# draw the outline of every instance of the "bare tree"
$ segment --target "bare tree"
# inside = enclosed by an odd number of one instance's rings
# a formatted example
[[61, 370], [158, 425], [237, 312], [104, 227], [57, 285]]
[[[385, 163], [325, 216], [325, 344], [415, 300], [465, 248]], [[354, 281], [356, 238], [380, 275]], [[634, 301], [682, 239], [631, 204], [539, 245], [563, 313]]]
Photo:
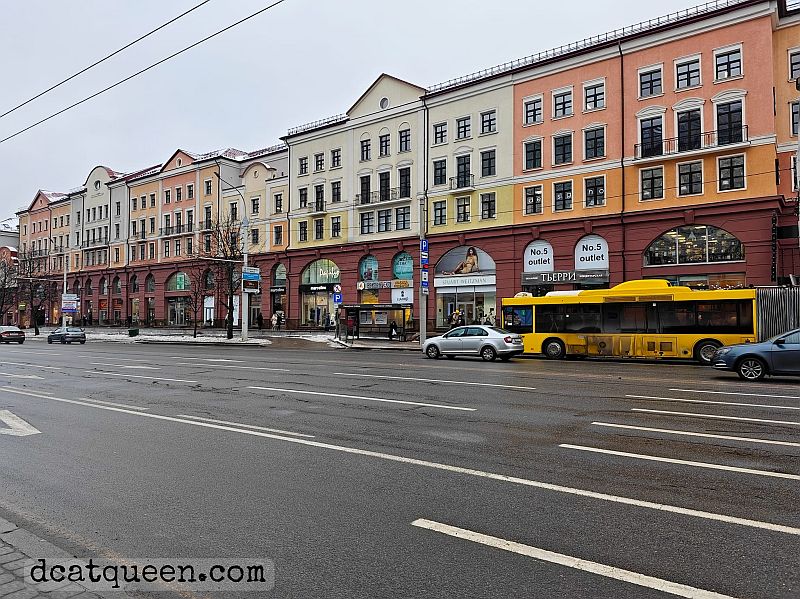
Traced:
[[209, 287], [207, 277], [209, 272], [207, 263], [201, 262], [191, 266], [188, 270], [189, 285], [188, 294], [185, 299], [193, 315], [193, 325], [194, 323], [193, 338], [197, 337], [198, 322], [204, 308], [205, 300], [213, 291], [213, 285]]
[[0, 325], [4, 324], [6, 315], [15, 304], [17, 297], [17, 282], [15, 257], [10, 256], [0, 256]]
[[35, 335], [39, 335], [39, 315], [43, 307], [58, 299], [58, 291], [57, 278], [50, 270], [49, 265], [50, 260], [46, 251], [36, 250], [28, 250], [18, 254], [17, 275], [17, 283], [18, 299], [26, 301], [30, 310], [30, 317]]

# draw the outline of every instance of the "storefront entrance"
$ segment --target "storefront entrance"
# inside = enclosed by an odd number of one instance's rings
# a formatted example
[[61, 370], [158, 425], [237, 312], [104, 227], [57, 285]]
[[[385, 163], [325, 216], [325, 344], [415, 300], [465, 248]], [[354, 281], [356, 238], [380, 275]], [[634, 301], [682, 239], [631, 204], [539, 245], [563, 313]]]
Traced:
[[319, 259], [308, 265], [302, 273], [300, 288], [300, 325], [308, 327], [316, 327], [328, 329], [335, 327], [335, 307], [333, 301], [334, 288], [340, 288], [340, 269], [333, 261], [326, 259]]
[[181, 297], [182, 298], [168, 298], [168, 325], [173, 326], [185, 326], [187, 323], [188, 309], [186, 303], [186, 299]]
[[494, 261], [484, 250], [471, 246], [461, 246], [448, 251], [438, 262], [435, 269], [434, 286], [436, 290], [436, 327], [444, 329], [456, 324], [484, 324], [487, 320], [496, 322], [496, 266]]

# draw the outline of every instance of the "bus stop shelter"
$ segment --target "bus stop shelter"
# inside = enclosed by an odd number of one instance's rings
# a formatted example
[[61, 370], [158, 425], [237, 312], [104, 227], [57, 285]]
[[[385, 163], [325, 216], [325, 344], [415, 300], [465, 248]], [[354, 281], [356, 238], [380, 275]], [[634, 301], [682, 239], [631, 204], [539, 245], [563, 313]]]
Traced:
[[411, 316], [412, 306], [403, 304], [350, 304], [340, 306], [337, 321], [337, 337], [357, 339], [361, 337], [384, 337], [388, 339], [392, 323], [396, 325], [397, 335], [400, 340], [404, 340], [406, 335], [406, 324]]

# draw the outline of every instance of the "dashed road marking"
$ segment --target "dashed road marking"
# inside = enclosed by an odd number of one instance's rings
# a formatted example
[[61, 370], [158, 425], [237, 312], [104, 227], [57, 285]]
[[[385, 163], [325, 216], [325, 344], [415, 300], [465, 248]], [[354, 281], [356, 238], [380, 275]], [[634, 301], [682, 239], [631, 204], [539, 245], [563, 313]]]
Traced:
[[300, 433], [265, 427], [247, 424], [233, 422], [182, 414], [176, 415], [182, 418], [188, 418], [205, 422], [235, 426], [281, 434], [307, 438], [315, 438], [314, 435]]
[[95, 363], [93, 362], [88, 365], [109, 366], [118, 368], [131, 369], [161, 370], [162, 369], [154, 366], [138, 365], [112, 364], [114, 363]]
[[377, 375], [357, 373], [346, 373], [334, 372], [333, 375], [342, 376], [364, 378], [371, 378], [420, 382], [446, 383], [447, 384], [474, 386], [492, 387], [528, 391], [535, 390], [535, 387], [517, 386], [501, 384], [497, 384], [474, 382], [457, 381], [440, 379], [433, 379], [406, 377], [383, 375]]
[[792, 447], [800, 447], [800, 443], [794, 442], [772, 440], [707, 433], [704, 433], [647, 427], [611, 423], [597, 422], [593, 422], [590, 424], [597, 426], [647, 432], [651, 432], [674, 435], [698, 437], [747, 442], [785, 446]]
[[192, 380], [158, 377], [139, 375], [135, 375], [124, 373], [113, 373], [105, 371], [99, 371], [96, 370], [92, 371], [84, 371], [84, 373], [94, 375], [99, 375], [120, 377], [142, 379], [157, 380], [171, 382], [196, 383], [199, 381]]
[[653, 400], [672, 402], [693, 403], [701, 404], [724, 405], [742, 407], [764, 408], [769, 409], [796, 410], [800, 410], [800, 407], [794, 406], [771, 405], [765, 404], [756, 404], [744, 402], [730, 402], [706, 400], [700, 400], [680, 398], [675, 398], [648, 396], [634, 395], [626, 394], [625, 398]]
[[742, 417], [728, 416], [709, 414], [696, 413], [649, 409], [635, 408], [631, 412], [652, 413], [670, 415], [695, 417], [702, 418], [726, 420], [772, 424], [796, 426], [800, 426], [800, 422], [794, 421], [787, 421]]
[[779, 398], [792, 399], [800, 399], [800, 396], [792, 396], [769, 394], [743, 393], [741, 392], [730, 392], [706, 390], [686, 389], [668, 389], [671, 391], [683, 392], [702, 393], [708, 394], [731, 395], [753, 397]]

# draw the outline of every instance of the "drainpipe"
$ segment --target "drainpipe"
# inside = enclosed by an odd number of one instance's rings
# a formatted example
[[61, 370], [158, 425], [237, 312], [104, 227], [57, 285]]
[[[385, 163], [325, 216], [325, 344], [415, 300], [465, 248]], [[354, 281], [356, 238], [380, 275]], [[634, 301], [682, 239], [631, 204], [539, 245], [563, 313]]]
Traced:
[[620, 167], [621, 168], [622, 196], [620, 220], [622, 235], [622, 278], [623, 282], [627, 280], [626, 261], [626, 235], [625, 222], [626, 200], [627, 191], [625, 166], [624, 162], [625, 150], [625, 137], [626, 115], [624, 74], [624, 57], [620, 41], [618, 42], [620, 87], [621, 117], [622, 125], [620, 129], [621, 144]]

